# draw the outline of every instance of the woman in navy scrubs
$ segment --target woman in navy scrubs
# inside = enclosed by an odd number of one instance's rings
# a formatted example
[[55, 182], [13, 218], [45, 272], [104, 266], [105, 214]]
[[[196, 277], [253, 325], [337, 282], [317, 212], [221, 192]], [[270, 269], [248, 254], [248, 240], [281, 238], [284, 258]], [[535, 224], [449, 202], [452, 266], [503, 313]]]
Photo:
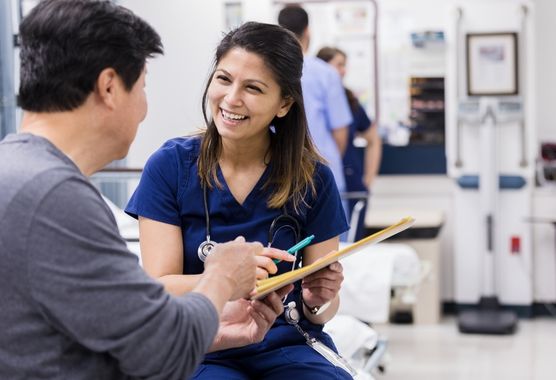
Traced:
[[[349, 89], [345, 88], [346, 95], [352, 112], [353, 120], [349, 127], [348, 144], [343, 158], [344, 172], [346, 183], [346, 190], [349, 192], [370, 192], [373, 182], [378, 174], [382, 153], [382, 142], [377, 130], [377, 127], [373, 125], [365, 110], [353, 92]], [[343, 79], [346, 73], [347, 56], [345, 52], [335, 47], [322, 47], [317, 54], [317, 57], [332, 65], [338, 72]], [[360, 212], [355, 238], [356, 241], [361, 239], [365, 236], [364, 225], [364, 220], [366, 213], [366, 205]], [[364, 138], [367, 144], [365, 149], [357, 148], [354, 144], [354, 139], [358, 136]], [[349, 199], [348, 215], [351, 217], [351, 213], [358, 199]]]
[[[227, 34], [217, 48], [214, 68], [203, 97], [203, 110], [208, 129], [199, 135], [169, 140], [152, 155], [145, 167], [141, 180], [126, 209], [129, 214], [139, 218], [142, 260], [146, 272], [162, 281], [170, 293], [187, 291], [193, 287], [204, 267], [199, 248], [207, 241], [226, 242], [239, 236], [285, 251], [303, 237], [314, 235], [313, 243], [298, 253], [297, 262], [307, 265], [338, 248], [339, 235], [348, 229], [341, 202], [332, 174], [315, 149], [308, 133], [301, 90], [303, 59], [302, 51], [294, 35], [279, 26], [249, 22]], [[198, 379], [302, 378], [341, 379], [351, 378], [348, 373], [332, 364], [307, 344], [305, 339], [282, 315], [272, 318], [252, 312], [256, 301], [242, 300], [228, 303], [221, 319], [221, 327], [236, 327], [234, 338], [217, 339], [194, 377]], [[332, 339], [322, 331], [323, 324], [333, 317], [339, 306], [338, 292], [343, 278], [341, 264], [334, 263], [297, 283], [285, 302], [295, 301], [301, 318], [299, 326], [335, 351]], [[290, 271], [293, 264], [284, 260], [276, 265], [260, 265], [258, 277]], [[271, 250], [267, 250], [268, 257], [274, 257]]]

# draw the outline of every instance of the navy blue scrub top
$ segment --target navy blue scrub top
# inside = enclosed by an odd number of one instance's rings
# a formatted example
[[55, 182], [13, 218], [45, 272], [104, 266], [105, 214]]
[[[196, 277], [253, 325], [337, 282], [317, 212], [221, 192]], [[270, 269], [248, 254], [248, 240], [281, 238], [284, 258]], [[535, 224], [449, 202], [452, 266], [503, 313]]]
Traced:
[[[136, 218], [139, 216], [181, 227], [183, 236], [184, 256], [184, 274], [198, 274], [203, 272], [204, 264], [198, 257], [197, 252], [199, 245], [206, 240], [206, 229], [203, 193], [198, 174], [197, 165], [201, 141], [199, 137], [187, 137], [169, 140], [151, 156], [145, 167], [139, 184], [126, 207], [126, 213]], [[210, 220], [210, 238], [217, 243], [230, 241], [241, 235], [248, 241], [258, 241], [267, 247], [270, 226], [273, 220], [284, 212], [280, 209], [271, 209], [266, 205], [271, 191], [262, 188], [269, 174], [269, 165], [243, 204], [239, 204], [232, 195], [219, 168], [217, 173], [222, 189], [215, 186], [207, 191]], [[288, 214], [296, 218], [301, 227], [300, 238], [315, 234], [313, 244], [328, 240], [345, 232], [348, 228], [339, 193], [331, 171], [327, 166], [319, 163], [316, 167], [315, 174], [316, 195], [307, 192], [306, 199], [307, 205], [302, 205], [299, 213], [295, 214], [292, 208], [287, 208]], [[272, 247], [286, 250], [296, 243], [292, 227], [276, 228], [272, 241]], [[278, 265], [279, 273], [291, 270], [291, 263], [283, 262]], [[276, 325], [285, 323], [282, 317], [277, 320]]]
[[353, 120], [349, 127], [348, 143], [343, 157], [344, 173], [346, 181], [346, 190], [349, 192], [364, 191], [368, 191], [368, 190], [363, 182], [364, 166], [364, 149], [356, 148], [353, 143], [356, 134], [364, 132], [371, 127], [371, 121], [362, 105], [358, 104], [356, 109], [352, 111]]

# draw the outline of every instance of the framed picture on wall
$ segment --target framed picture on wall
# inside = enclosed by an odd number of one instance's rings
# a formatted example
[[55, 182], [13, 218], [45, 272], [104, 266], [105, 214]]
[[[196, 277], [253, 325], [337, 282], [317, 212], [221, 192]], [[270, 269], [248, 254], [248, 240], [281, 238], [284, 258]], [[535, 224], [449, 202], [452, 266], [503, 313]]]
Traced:
[[518, 74], [518, 52], [517, 33], [513, 32], [506, 33], [471, 33], [466, 35], [467, 75], [467, 92], [469, 96], [506, 96], [517, 95], [519, 91]]

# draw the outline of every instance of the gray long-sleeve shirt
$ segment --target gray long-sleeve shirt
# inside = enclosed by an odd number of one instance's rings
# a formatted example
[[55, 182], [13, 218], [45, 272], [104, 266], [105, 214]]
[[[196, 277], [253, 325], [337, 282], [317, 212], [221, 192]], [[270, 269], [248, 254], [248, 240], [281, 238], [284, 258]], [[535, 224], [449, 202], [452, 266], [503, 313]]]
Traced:
[[218, 316], [214, 307], [206, 297], [193, 293], [183, 297], [172, 297], [166, 293], [161, 285], [149, 278], [139, 266], [137, 258], [126, 249], [125, 243], [119, 235], [114, 217], [96, 190], [79, 171], [72, 161], [45, 139], [26, 134], [8, 136], [0, 145], [0, 379], [50, 378], [55, 379], [112, 379], [135, 378], [164, 379], [187, 378], [200, 362], [213, 339], [218, 327]]

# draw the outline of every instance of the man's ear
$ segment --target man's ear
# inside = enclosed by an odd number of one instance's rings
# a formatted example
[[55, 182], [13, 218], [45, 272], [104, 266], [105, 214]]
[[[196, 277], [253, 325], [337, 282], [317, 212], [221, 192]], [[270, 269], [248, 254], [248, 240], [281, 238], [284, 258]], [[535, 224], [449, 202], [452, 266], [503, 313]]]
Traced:
[[279, 118], [286, 116], [294, 102], [293, 98], [289, 96], [288, 96], [283, 99], [282, 98], [282, 103], [278, 112], [276, 115]]
[[111, 68], [107, 68], [101, 71], [97, 79], [96, 88], [98, 95], [101, 100], [108, 108], [113, 109], [116, 107], [116, 99], [121, 86], [120, 79], [117, 74], [115, 70]]

